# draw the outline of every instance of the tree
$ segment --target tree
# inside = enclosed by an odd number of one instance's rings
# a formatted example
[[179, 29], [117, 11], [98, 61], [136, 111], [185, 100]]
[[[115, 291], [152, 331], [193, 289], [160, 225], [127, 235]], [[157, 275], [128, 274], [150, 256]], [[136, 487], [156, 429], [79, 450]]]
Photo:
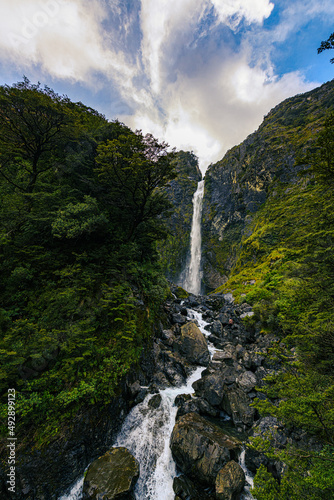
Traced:
[[[324, 51], [324, 50], [333, 49], [334, 49], [334, 31], [329, 37], [327, 40], [321, 42], [321, 44], [319, 48], [318, 49], [318, 54]], [[334, 58], [333, 57], [330, 61], [333, 65], [334, 61]]]
[[114, 226], [114, 231], [121, 242], [137, 242], [142, 246], [148, 245], [164, 233], [164, 224], [161, 216], [170, 206], [165, 192], [162, 188], [172, 179], [176, 176], [173, 163], [174, 152], [168, 152], [168, 146], [165, 142], [160, 143], [150, 134], [143, 136], [139, 130], [135, 133], [129, 131], [116, 138], [98, 146], [96, 161], [96, 170], [99, 184], [104, 187], [101, 196], [104, 201], [104, 205], [108, 210], [110, 219]]
[[68, 108], [69, 100], [66, 96], [60, 96], [48, 87], [41, 89], [40, 84], [33, 85], [25, 76], [23, 81], [15, 84], [11, 87], [7, 85], [0, 87], [0, 175], [14, 187], [24, 193], [32, 193], [40, 176], [51, 169], [56, 167], [57, 163], [64, 157], [64, 146], [74, 134], [73, 128], [74, 122], [73, 117]]

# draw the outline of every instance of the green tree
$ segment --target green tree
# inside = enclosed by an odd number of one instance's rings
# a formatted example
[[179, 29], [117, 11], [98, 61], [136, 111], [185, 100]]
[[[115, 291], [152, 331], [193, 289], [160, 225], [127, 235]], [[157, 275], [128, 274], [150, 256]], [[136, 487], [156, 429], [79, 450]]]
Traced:
[[160, 143], [150, 134], [143, 136], [140, 131], [135, 133], [129, 132], [98, 146], [96, 161], [96, 171], [98, 178], [98, 182], [102, 189], [100, 195], [104, 208], [108, 210], [114, 233], [120, 243], [135, 242], [141, 247], [141, 251], [149, 251], [152, 244], [155, 240], [166, 236], [165, 224], [161, 216], [170, 206], [163, 188], [176, 174], [172, 160], [175, 152], [168, 152], [168, 144]]
[[[321, 42], [321, 44], [319, 48], [318, 49], [318, 54], [324, 51], [325, 50], [334, 49], [334, 33], [332, 33], [327, 40]], [[334, 63], [334, 58], [333, 58], [329, 61], [332, 63]]]
[[34, 85], [30, 83], [28, 79], [24, 78], [23, 82], [19, 82], [11, 87], [7, 85], [0, 87], [0, 173], [9, 183], [20, 191], [26, 193], [32, 193], [40, 176], [51, 169], [55, 169], [64, 157], [64, 148], [74, 133], [74, 121], [68, 107], [69, 99], [65, 96], [60, 96], [48, 87], [41, 89], [40, 84]]

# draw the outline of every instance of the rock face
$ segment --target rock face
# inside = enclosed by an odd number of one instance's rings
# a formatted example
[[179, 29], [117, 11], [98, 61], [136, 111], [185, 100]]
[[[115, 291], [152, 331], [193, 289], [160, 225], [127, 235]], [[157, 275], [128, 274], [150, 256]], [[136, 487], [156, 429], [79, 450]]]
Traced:
[[175, 425], [172, 433], [170, 445], [173, 457], [180, 469], [191, 478], [204, 484], [213, 485], [219, 471], [227, 462], [236, 457], [241, 444], [239, 441], [226, 435], [219, 427], [211, 423], [204, 418], [195, 413], [189, 413], [179, 419]]
[[131, 494], [139, 476], [139, 465], [137, 461], [126, 448], [121, 447], [112, 449], [91, 464], [88, 469], [84, 482], [83, 495], [83, 500], [95, 499], [98, 500], [102, 498], [105, 500], [131, 500], [135, 497]]
[[298, 173], [302, 167], [296, 165], [296, 157], [304, 155], [305, 144], [310, 145], [312, 132], [319, 127], [325, 118], [326, 109], [333, 107], [334, 82], [330, 81], [318, 88], [306, 93], [287, 99], [270, 111], [257, 131], [249, 136], [244, 142], [228, 151], [223, 159], [208, 168], [205, 178], [205, 187], [202, 217], [202, 238], [204, 282], [209, 290], [215, 289], [224, 283], [238, 257], [236, 250], [243, 236], [250, 236], [250, 226], [260, 206], [270, 199], [275, 203], [275, 184], [293, 184], [298, 182]]
[[159, 251], [162, 257], [162, 261], [167, 277], [173, 281], [177, 282], [181, 272], [185, 268], [190, 245], [190, 236], [193, 210], [192, 199], [197, 187], [198, 182], [201, 180], [202, 176], [198, 166], [198, 162], [196, 157], [193, 153], [181, 151], [176, 154], [175, 167], [177, 174], [177, 178], [171, 181], [166, 187], [167, 196], [173, 207], [172, 215], [165, 221], [171, 232], [171, 236], [160, 246]]
[[180, 353], [184, 356], [189, 363], [193, 364], [197, 364], [205, 366], [209, 364], [210, 359], [210, 355], [205, 337], [194, 322], [189, 322], [181, 327], [181, 334], [178, 340], [178, 349]]
[[215, 485], [216, 489], [216, 496], [217, 500], [233, 500], [237, 498], [237, 494], [241, 492], [244, 487], [245, 483], [245, 476], [244, 472], [238, 463], [234, 461], [230, 461], [218, 472]]

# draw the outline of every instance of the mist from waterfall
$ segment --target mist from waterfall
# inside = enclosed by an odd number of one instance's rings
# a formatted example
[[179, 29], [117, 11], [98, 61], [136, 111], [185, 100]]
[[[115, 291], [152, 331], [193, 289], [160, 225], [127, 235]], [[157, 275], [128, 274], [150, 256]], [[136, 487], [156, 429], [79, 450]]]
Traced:
[[193, 197], [193, 214], [190, 241], [190, 250], [191, 250], [189, 263], [185, 271], [181, 286], [189, 292], [196, 295], [200, 294], [201, 290], [201, 220], [204, 189], [204, 179], [198, 183], [197, 189]]

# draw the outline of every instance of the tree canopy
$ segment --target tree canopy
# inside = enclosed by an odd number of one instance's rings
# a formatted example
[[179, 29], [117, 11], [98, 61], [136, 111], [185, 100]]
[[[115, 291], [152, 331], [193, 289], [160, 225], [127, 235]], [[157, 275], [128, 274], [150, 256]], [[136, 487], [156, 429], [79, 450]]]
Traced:
[[163, 215], [170, 209], [163, 188], [175, 175], [172, 162], [174, 153], [152, 136], [133, 131], [118, 121], [110, 122], [94, 110], [57, 94], [50, 88], [32, 84], [26, 78], [20, 83], [0, 87], [0, 334], [0, 389], [3, 403], [0, 409], [5, 423], [7, 387], [17, 388], [17, 416], [28, 437], [35, 434], [42, 444], [53, 438], [82, 406], [107, 403], [119, 380], [139, 357], [144, 344], [150, 338], [152, 323], [168, 288], [160, 268], [156, 247], [158, 240], [166, 238]]

